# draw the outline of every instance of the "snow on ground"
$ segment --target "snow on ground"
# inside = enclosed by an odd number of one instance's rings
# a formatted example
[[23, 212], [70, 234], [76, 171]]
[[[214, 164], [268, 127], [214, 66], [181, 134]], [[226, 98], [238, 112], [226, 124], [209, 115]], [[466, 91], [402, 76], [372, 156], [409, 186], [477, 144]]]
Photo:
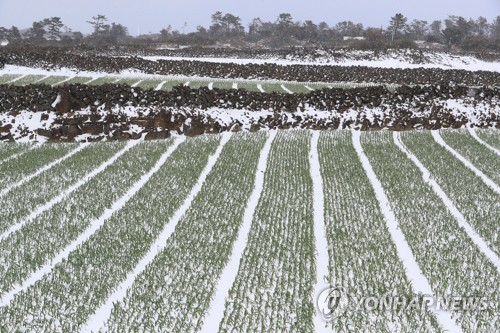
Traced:
[[215, 294], [211, 301], [208, 312], [203, 320], [203, 325], [200, 331], [202, 333], [209, 333], [216, 332], [224, 316], [225, 302], [229, 294], [230, 289], [233, 285], [238, 273], [239, 265], [244, 253], [248, 241], [248, 237], [252, 224], [254, 214], [262, 193], [268, 158], [271, 148], [272, 143], [276, 135], [275, 131], [269, 133], [270, 134], [261, 152], [258, 163], [255, 180], [254, 188], [248, 200], [243, 219], [236, 241], [234, 242], [230, 257], [219, 278]]
[[436, 142], [452, 154], [456, 158], [459, 160], [477, 176], [488, 186], [494, 191], [498, 194], [500, 194], [500, 186], [496, 185], [493, 181], [477, 168], [469, 161], [446, 143], [442, 138], [438, 131], [431, 131], [433, 137]]
[[493, 152], [500, 157], [500, 150], [499, 150], [492, 146], [487, 143], [480, 138], [477, 134], [475, 129], [473, 129], [469, 126], [467, 126], [467, 128], [470, 134], [474, 139], [487, 148]]
[[[126, 297], [126, 292], [132, 285], [138, 276], [142, 273], [155, 257], [159, 253], [167, 246], [167, 241], [175, 230], [175, 228], [182, 217], [189, 208], [192, 202], [201, 189], [207, 177], [216, 163], [225, 145], [229, 140], [231, 136], [229, 133], [228, 135], [223, 135], [220, 143], [215, 153], [210, 157], [206, 166], [199, 178], [186, 199], [170, 219], [160, 234], [145, 255], [128, 275], [126, 279], [116, 288], [113, 294], [109, 297], [105, 303], [99, 307], [96, 311], [87, 321], [85, 325], [81, 328], [81, 332], [96, 332], [105, 329], [106, 320], [108, 319], [115, 304], [122, 301]], [[156, 172], [166, 160], [168, 154], [164, 154], [165, 158], [162, 157], [152, 171]], [[144, 182], [141, 186], [154, 174], [150, 171], [148, 178]], [[177, 145], [181, 141], [177, 139]]]
[[[430, 62], [422, 64], [415, 64], [401, 57], [401, 55], [389, 53], [376, 59], [370, 60], [338, 59], [332, 59], [329, 55], [320, 56], [313, 60], [282, 59], [278, 58], [258, 59], [246, 58], [248, 59], [240, 59], [213, 57], [184, 57], [162, 56], [142, 56], [142, 58], [153, 61], [164, 60], [183, 60], [218, 63], [251, 64], [263, 64], [292, 65], [326, 65], [349, 66], [361, 66], [387, 68], [430, 68], [453, 69], [462, 69], [472, 71], [489, 71], [500, 72], [500, 62], [490, 62], [484, 61], [468, 56], [457, 56], [445, 53], [433, 53], [430, 57]], [[351, 52], [355, 57], [370, 56], [370, 51]]]
[[16, 183], [11, 184], [0, 191], [0, 197], [1, 197], [7, 194], [12, 190], [28, 182], [35, 177], [36, 177], [44, 172], [61, 163], [65, 160], [71, 157], [86, 147], [86, 145], [78, 145], [77, 147], [62, 157], [42, 167], [35, 172], [23, 178]]
[[452, 200], [448, 196], [439, 185], [432, 177], [430, 172], [418, 159], [404, 144], [401, 139], [399, 132], [393, 132], [393, 140], [395, 144], [418, 168], [422, 174], [423, 180], [431, 187], [434, 192], [443, 202], [458, 224], [466, 233], [482, 253], [495, 265], [496, 269], [500, 272], [500, 260], [496, 253], [492, 251], [482, 237], [478, 235], [463, 215], [454, 204]]
[[[11, 234], [21, 229], [25, 224], [34, 219], [60, 202], [89, 181], [94, 177], [106, 169], [110, 165], [131, 148], [139, 142], [137, 141], [129, 141], [129, 143], [120, 151], [107, 161], [102, 164], [96, 169], [92, 171], [70, 187], [48, 202], [40, 206], [32, 212], [29, 216], [13, 226], [0, 236], [1, 241]], [[0, 306], [7, 306], [16, 294], [26, 290], [47, 274], [58, 264], [68, 257], [71, 251], [73, 251], [89, 237], [89, 233], [95, 231], [96, 225], [100, 226], [100, 220], [94, 220], [95, 224], [92, 224], [83, 234], [47, 263], [46, 263], [22, 283], [7, 293], [1, 296], [0, 301]]]
[[[391, 207], [390, 202], [386, 195], [381, 183], [374, 171], [368, 158], [364, 152], [361, 143], [361, 133], [355, 130], [352, 134], [353, 144], [365, 172], [373, 188], [388, 229], [399, 257], [405, 269], [406, 274], [414, 291], [424, 295], [434, 295], [433, 291], [427, 279], [423, 274], [414, 257], [410, 247], [404, 235], [399, 226], [399, 223]], [[449, 312], [445, 311], [438, 311], [429, 307], [430, 311], [434, 312], [437, 318], [439, 323], [444, 330], [450, 332], [461, 332], [461, 330], [453, 320]]]
[[[312, 134], [310, 153], [310, 166], [311, 178], [313, 182], [313, 192], [314, 232], [316, 256], [316, 282], [313, 291], [313, 298], [315, 302], [318, 299], [323, 291], [329, 286], [327, 281], [329, 264], [329, 260], [327, 234], [324, 216], [324, 204], [323, 181], [321, 173], [318, 149], [318, 144], [320, 132], [316, 131]], [[313, 320], [315, 332], [329, 332], [332, 330], [326, 326], [321, 312], [317, 308]]]

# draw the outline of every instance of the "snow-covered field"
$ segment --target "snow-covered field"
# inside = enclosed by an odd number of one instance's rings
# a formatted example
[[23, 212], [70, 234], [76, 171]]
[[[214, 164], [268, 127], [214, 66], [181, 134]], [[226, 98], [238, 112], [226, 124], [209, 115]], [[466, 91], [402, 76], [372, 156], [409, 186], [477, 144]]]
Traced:
[[[445, 53], [425, 53], [424, 60], [420, 63], [415, 63], [411, 56], [417, 51], [410, 51], [406, 54], [399, 52], [390, 53], [373, 56], [373, 51], [351, 51], [346, 54], [345, 58], [336, 58], [320, 52], [313, 58], [304, 57], [304, 59], [299, 59], [291, 56], [282, 58], [278, 57], [271, 57], [263, 59], [248, 58], [246, 59], [236, 59], [216, 57], [144, 56], [142, 58], [155, 61], [160, 60], [184, 60], [208, 62], [221, 63], [250, 64], [262, 64], [295, 65], [323, 65], [352, 66], [360, 66], [386, 68], [429, 68], [452, 69], [461, 69], [471, 71], [491, 71], [500, 72], [500, 62], [492, 62], [480, 60], [471, 56], [461, 56]], [[363, 58], [372, 58], [370, 59], [361, 59]]]
[[[495, 332], [498, 328], [500, 252], [498, 220], [500, 215], [500, 138], [499, 131], [466, 129], [454, 130], [401, 132], [315, 131], [299, 130], [178, 137], [152, 142], [137, 141], [81, 144], [0, 143], [0, 326], [3, 331], [50, 332], [144, 331], [165, 332], [327, 332], [331, 331], [410, 332]], [[481, 296], [485, 306], [465, 312], [463, 302], [454, 307], [437, 308], [429, 302], [394, 310], [373, 307], [347, 308], [343, 314], [326, 322], [316, 301], [320, 293], [330, 287], [342, 288], [352, 306], [362, 297], [408, 297], [414, 294], [449, 297]]]

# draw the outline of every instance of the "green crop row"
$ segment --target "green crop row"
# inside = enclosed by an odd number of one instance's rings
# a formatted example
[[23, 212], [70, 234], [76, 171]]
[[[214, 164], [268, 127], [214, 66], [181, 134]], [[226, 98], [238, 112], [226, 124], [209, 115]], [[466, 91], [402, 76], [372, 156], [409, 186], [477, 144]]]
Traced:
[[440, 131], [442, 137], [447, 144], [470, 162], [494, 182], [498, 185], [500, 185], [500, 158], [492, 151], [477, 141], [464, 129], [453, 130], [449, 129]]
[[15, 188], [4, 196], [0, 198], [0, 233], [4, 232], [5, 229], [25, 218], [38, 207], [49, 201], [68, 187], [77, 182], [88, 173], [96, 168], [113, 154], [121, 146], [115, 145], [108, 145], [98, 144], [88, 146], [74, 155], [35, 177], [29, 181]]
[[[217, 280], [229, 258], [232, 247], [243, 219], [243, 214], [253, 186], [259, 155], [265, 141], [264, 133], [253, 135], [247, 134], [235, 134], [226, 145], [200, 191], [168, 240], [165, 248], [156, 256], [154, 260], [136, 280], [123, 303], [115, 306], [107, 327], [110, 331], [119, 332], [126, 330], [149, 331], [169, 331], [188, 332], [200, 330], [201, 319], [206, 311], [217, 285]], [[193, 243], [193, 235], [198, 236]]]
[[[394, 143], [392, 132], [377, 132], [362, 136], [363, 148], [389, 200], [393, 212], [417, 263], [435, 293], [439, 295], [483, 295], [487, 297], [497, 297], [497, 282], [500, 277], [495, 267], [477, 248], [464, 230], [460, 228], [446, 205], [423, 179], [420, 171]], [[485, 311], [475, 312], [454, 312], [455, 319], [465, 332], [494, 331], [495, 308]], [[413, 153], [417, 140], [413, 139], [414, 136], [421, 137], [419, 132], [403, 136], [405, 144], [412, 142], [408, 147]], [[447, 177], [449, 166], [433, 173], [439, 183], [439, 176]], [[424, 149], [429, 157], [429, 144], [418, 146]], [[441, 154], [441, 159], [446, 160], [438, 147], [431, 150]]]
[[[90, 301], [82, 303], [75, 300], [84, 297], [95, 300], [106, 296], [102, 291], [105, 280], [111, 283], [117, 278], [100, 265], [111, 266], [117, 263], [109, 255], [118, 255], [114, 247], [119, 245], [122, 241], [105, 238], [103, 243], [102, 236], [109, 237], [108, 232], [118, 235], [117, 228], [128, 228], [126, 222], [116, 227], [116, 214], [103, 226], [65, 260], [58, 265], [49, 273], [25, 291], [18, 294], [7, 307], [0, 308], [0, 318], [6, 318], [7, 327], [18, 327], [22, 322], [29, 331], [38, 327], [45, 331], [74, 331], [77, 324], [81, 325], [98, 304]], [[12, 270], [16, 270], [21, 276], [21, 280], [31, 271], [46, 263], [86, 230], [92, 222], [99, 218], [108, 209], [146, 172], [152, 167], [173, 141], [169, 140], [164, 142], [154, 143], [142, 143], [133, 147], [102, 172], [76, 191], [65, 200], [30, 223], [22, 231], [26, 241], [32, 240], [24, 252], [22, 263], [28, 267], [15, 267], [14, 259], [19, 260], [15, 255], [10, 259]], [[137, 223], [143, 228], [140, 218], [128, 219], [128, 223]], [[25, 313], [33, 313], [30, 322], [26, 322]], [[97, 289], [90, 289], [92, 283], [96, 284]], [[124, 256], [123, 260], [130, 261], [130, 257]], [[124, 243], [128, 238], [123, 238]]]
[[20, 182], [24, 178], [34, 173], [39, 169], [52, 162], [62, 157], [71, 151], [71, 150], [76, 148], [76, 144], [45, 144], [35, 147], [35, 148], [16, 158], [9, 160], [4, 163], [0, 164], [0, 191], [6, 188], [10, 185]]
[[30, 143], [24, 143], [14, 144], [3, 142], [1, 143], [0, 144], [0, 165], [11, 159], [24, 153], [34, 146]]
[[[392, 240], [381, 212], [373, 189], [353, 147], [350, 131], [331, 131], [323, 133], [320, 137], [318, 146], [324, 193], [324, 212], [329, 250], [329, 274], [328, 281], [331, 287], [340, 286], [348, 293], [360, 297], [371, 295], [381, 296], [394, 294], [405, 297], [411, 296], [410, 283]], [[391, 332], [391, 327], [400, 327], [401, 331], [410, 332], [422, 331], [429, 332], [439, 332], [435, 317], [428, 311], [404, 311], [397, 313], [381, 310], [370, 313], [349, 309], [346, 314], [332, 322], [334, 331], [341, 332], [363, 331], [367, 328], [374, 332]]]
[[[0, 332], [76, 332], [97, 315], [109, 331], [199, 331], [210, 309], [212, 297], [225, 281], [219, 281], [232, 252], [255, 181], [258, 160], [268, 136], [266, 132], [248, 133], [235, 133], [222, 147], [220, 135], [206, 135], [187, 139], [178, 145], [172, 139], [150, 142], [74, 144], [20, 144], [0, 143], [0, 282]], [[402, 242], [408, 243], [410, 251], [432, 292], [441, 295], [476, 295], [486, 297], [493, 306], [482, 311], [455, 311], [452, 318], [464, 332], [497, 332], [499, 327], [498, 264], [494, 256], [499, 254], [498, 222], [500, 196], [459, 160], [436, 142], [430, 132], [364, 132], [361, 136], [362, 148], [391, 207], [380, 207], [380, 192], [365, 171], [367, 161], [358, 157], [350, 131], [324, 131], [319, 135], [318, 154], [323, 187], [324, 217], [328, 251], [328, 276], [321, 277], [326, 286], [341, 286], [352, 296], [413, 296], [414, 276], [408, 275], [400, 251]], [[314, 202], [310, 165], [311, 131], [291, 130], [277, 132], [268, 156], [263, 186], [236, 275], [225, 301], [223, 320], [218, 324], [220, 332], [314, 332], [316, 265], [313, 206]], [[328, 329], [340, 332], [364, 331], [377, 332], [442, 332], [439, 312], [412, 308], [397, 312], [385, 310], [361, 311], [350, 309], [341, 317], [327, 323]], [[445, 142], [498, 184], [499, 157], [493, 150], [482, 144], [467, 131], [440, 131]], [[454, 207], [494, 254], [487, 256], [469, 231], [461, 228]], [[500, 142], [500, 132], [493, 130], [476, 130], [477, 136], [493, 147]], [[392, 210], [403, 239], [394, 238], [390, 221], [386, 221], [388, 208]], [[212, 156], [218, 147], [223, 148], [212, 168]], [[433, 184], [437, 184], [449, 199], [443, 199]], [[202, 185], [199, 180], [205, 169], [210, 171]], [[25, 219], [44, 204], [46, 209]], [[104, 304], [113, 304], [108, 313], [102, 309]], [[109, 303], [117, 293], [121, 295], [117, 302]], [[419, 161], [430, 174], [426, 179]], [[161, 81], [147, 82], [156, 88]], [[159, 237], [170, 228], [169, 237]]]
[[241, 259], [237, 277], [229, 292], [225, 307], [224, 318], [220, 325], [220, 332], [242, 331], [247, 332], [309, 332], [313, 330], [312, 318], [314, 311], [312, 295], [315, 277], [314, 241], [312, 195], [312, 180], [310, 176], [308, 154], [310, 143], [310, 132], [306, 131], [278, 132], [272, 145], [264, 178], [263, 189], [254, 216], [245, 251]]
[[498, 255], [500, 254], [500, 241], [498, 223], [498, 218], [500, 215], [500, 196], [487, 186], [470, 170], [450, 153], [440, 146], [433, 138], [430, 133], [426, 132], [406, 132], [402, 134], [402, 139], [404, 143], [429, 171], [433, 177], [468, 222], [475, 230], [488, 244], [491, 249]]

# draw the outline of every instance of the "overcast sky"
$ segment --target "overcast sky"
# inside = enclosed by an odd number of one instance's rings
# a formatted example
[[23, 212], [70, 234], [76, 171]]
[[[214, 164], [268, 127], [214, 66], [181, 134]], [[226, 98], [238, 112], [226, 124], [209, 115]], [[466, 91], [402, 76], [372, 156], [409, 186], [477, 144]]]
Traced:
[[0, 26], [9, 27], [14, 25], [21, 29], [29, 27], [35, 21], [54, 16], [60, 16], [63, 22], [75, 31], [90, 32], [91, 28], [87, 21], [97, 14], [106, 15], [110, 22], [120, 23], [128, 27], [131, 34], [157, 32], [169, 25], [182, 32], [183, 24], [187, 23], [186, 32], [194, 31], [197, 25], [210, 26], [210, 15], [216, 11], [233, 14], [240, 17], [246, 29], [252, 18], [259, 17], [264, 21], [274, 21], [279, 13], [290, 13], [296, 21], [312, 20], [316, 23], [324, 21], [330, 25], [346, 20], [374, 27], [386, 26], [391, 16], [400, 11], [411, 20], [416, 18], [431, 21], [445, 18], [449, 15], [457, 15], [469, 18], [486, 17], [490, 23], [500, 12], [500, 0], [341, 0], [253, 0], [249, 1], [227, 0], [70, 0], [0, 0]]

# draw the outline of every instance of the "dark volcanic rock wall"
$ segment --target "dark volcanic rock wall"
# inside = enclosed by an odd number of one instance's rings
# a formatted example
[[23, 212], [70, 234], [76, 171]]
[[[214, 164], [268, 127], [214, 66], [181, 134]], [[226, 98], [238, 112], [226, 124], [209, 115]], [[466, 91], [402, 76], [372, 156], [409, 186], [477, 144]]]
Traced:
[[213, 63], [209, 62], [181, 60], [177, 61], [164, 60], [152, 61], [136, 57], [114, 57], [91, 55], [80, 55], [66, 52], [61, 49], [12, 49], [0, 50], [0, 56], [4, 57], [8, 64], [49, 69], [65, 67], [79, 70], [115, 73], [125, 70], [136, 70], [149, 74], [199, 76], [218, 78], [269, 79], [306, 82], [310, 81], [329, 82], [342, 81], [410, 84], [435, 84], [443, 82], [473, 86], [480, 85], [500, 86], [500, 74], [495, 72], [480, 71], [474, 72], [462, 70], [445, 70], [433, 68], [400, 69], [388, 68], [377, 68], [357, 66], [348, 67], [340, 66], [297, 65], [257, 64]]
[[[230, 116], [234, 110], [241, 109], [249, 114], [256, 113], [255, 117], [248, 115], [246, 128], [253, 131], [262, 128], [282, 129], [295, 128], [330, 129], [344, 128], [408, 130], [414, 128], [436, 129], [445, 127], [460, 128], [474, 118], [475, 126], [498, 128], [500, 124], [498, 111], [500, 102], [498, 90], [483, 88], [472, 89], [460, 86], [402, 86], [393, 93], [382, 87], [347, 89], [323, 89], [304, 94], [287, 94], [250, 92], [245, 90], [192, 89], [180, 85], [171, 91], [144, 90], [123, 85], [110, 84], [99, 86], [81, 85], [77, 84], [58, 87], [43, 85], [13, 86], [0, 85], [0, 118], [3, 114], [4, 122], [0, 121], [0, 140], [14, 140], [21, 137], [35, 138], [35, 134], [54, 140], [75, 140], [81, 135], [86, 135], [86, 140], [115, 139], [136, 139], [142, 137], [149, 139], [168, 137], [171, 132], [188, 135], [194, 135], [242, 129], [244, 119]], [[30, 117], [40, 120], [42, 128], [27, 130], [15, 122], [16, 116], [25, 111], [32, 111]], [[461, 113], [446, 106], [449, 100], [466, 101], [470, 111]], [[232, 120], [228, 122], [219, 122], [215, 113], [222, 111]], [[476, 106], [484, 111], [474, 112]]]
[[476, 96], [478, 100], [488, 100], [495, 96], [499, 96], [499, 90], [487, 88], [470, 89], [462, 86], [439, 85], [435, 86], [401, 86], [393, 94], [381, 86], [366, 88], [342, 89], [326, 89], [312, 91], [306, 94], [290, 94], [253, 92], [241, 89], [224, 90], [207, 88], [193, 89], [183, 86], [178, 86], [169, 91], [144, 90], [138, 87], [132, 88], [126, 85], [108, 84], [97, 86], [76, 84], [59, 87], [53, 87], [46, 85], [36, 85], [20, 86], [0, 85], [0, 111], [37, 110], [50, 110], [52, 104], [58, 95], [65, 97], [64, 112], [102, 106], [106, 109], [131, 106], [148, 108], [163, 107], [185, 107], [203, 109], [215, 107], [219, 108], [242, 109], [257, 111], [264, 110], [296, 112], [309, 108], [324, 111], [343, 111], [354, 108], [363, 107], [393, 107], [399, 104], [410, 104], [417, 108], [428, 108], [432, 106], [434, 101], [460, 98], [472, 95]]

